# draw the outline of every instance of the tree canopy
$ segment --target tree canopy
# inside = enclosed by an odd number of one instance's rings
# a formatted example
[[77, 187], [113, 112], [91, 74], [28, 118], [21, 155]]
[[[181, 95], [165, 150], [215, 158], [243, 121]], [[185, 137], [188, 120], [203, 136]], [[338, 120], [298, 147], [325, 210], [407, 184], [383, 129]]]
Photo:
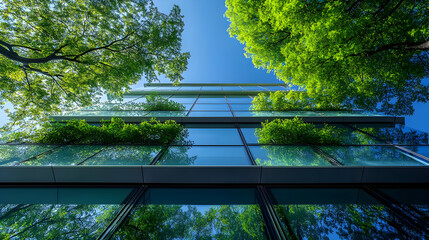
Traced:
[[86, 0], [81, 1], [67, 0], [27, 0], [23, 1], [5, 0], [0, 5], [0, 99], [13, 103], [14, 111], [8, 114], [12, 121], [19, 124], [26, 119], [45, 120], [50, 114], [61, 111], [63, 107], [81, 106], [88, 105], [98, 96], [105, 94], [119, 96], [144, 76], [150, 82], [156, 80], [158, 74], [163, 74], [176, 84], [182, 80], [182, 72], [186, 70], [189, 53], [181, 52], [181, 35], [184, 26], [183, 17], [178, 6], [174, 6], [169, 14], [160, 13], [151, 0], [100, 0], [96, 1]]
[[287, 83], [305, 87], [309, 98], [319, 102], [328, 102], [340, 105], [353, 105], [358, 108], [397, 114], [413, 114], [413, 102], [427, 102], [429, 98], [428, 84], [422, 80], [429, 75], [429, 2], [425, 0], [404, 1], [400, 0], [367, 1], [357, 0], [340, 1], [312, 0], [307, 1], [291, 0], [226, 0], [227, 11], [225, 15], [231, 23], [228, 30], [231, 36], [236, 38], [245, 45], [245, 55], [251, 58], [255, 66], [274, 72], [279, 79]]

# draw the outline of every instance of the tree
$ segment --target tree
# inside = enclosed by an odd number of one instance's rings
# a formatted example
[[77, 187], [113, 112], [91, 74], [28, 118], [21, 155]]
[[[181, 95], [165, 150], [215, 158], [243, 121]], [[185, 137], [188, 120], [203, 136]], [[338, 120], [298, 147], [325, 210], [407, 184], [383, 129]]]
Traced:
[[10, 120], [19, 124], [26, 120], [43, 120], [65, 107], [82, 106], [88, 105], [101, 95], [119, 96], [144, 75], [149, 82], [157, 80], [157, 74], [164, 74], [175, 83], [179, 83], [182, 79], [181, 73], [186, 70], [189, 53], [181, 53], [181, 35], [184, 25], [179, 7], [175, 5], [169, 14], [160, 13], [150, 0], [100, 0], [96, 1], [50, 0], [28, 0], [24, 1], [6, 0], [0, 3], [0, 99], [13, 103], [14, 111], [9, 113]]
[[341, 105], [353, 105], [358, 108], [398, 114], [413, 114], [413, 102], [427, 102], [429, 98], [428, 86], [421, 80], [429, 75], [429, 1], [423, 0], [405, 1], [401, 0], [365, 1], [359, 0], [337, 1], [328, 1], [310, 0], [306, 1], [280, 0], [226, 0], [227, 11], [225, 15], [231, 23], [228, 30], [231, 36], [236, 38], [245, 45], [245, 55], [251, 58], [255, 66], [275, 73], [277, 77], [287, 83], [305, 87], [309, 98], [318, 102], [328, 102]]

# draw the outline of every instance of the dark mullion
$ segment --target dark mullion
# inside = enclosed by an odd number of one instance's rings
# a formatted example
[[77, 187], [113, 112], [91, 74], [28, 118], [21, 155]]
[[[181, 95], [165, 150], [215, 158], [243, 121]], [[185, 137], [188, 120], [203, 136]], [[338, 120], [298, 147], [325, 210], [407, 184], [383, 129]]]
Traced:
[[332, 164], [332, 165], [337, 166], [342, 166], [345, 164], [343, 164], [337, 160], [333, 157], [328, 154], [318, 147], [316, 146], [311, 146], [311, 149], [315, 152], [320, 155]]
[[[418, 231], [427, 232], [429, 228], [428, 224], [427, 224], [423, 222], [411, 212], [409, 212], [409, 209], [404, 209], [399, 202], [389, 197], [384, 194], [369, 187], [364, 185], [362, 188], [366, 192], [377, 200], [382, 204], [386, 206], [390, 209], [392, 213], [405, 223], [411, 227]], [[399, 231], [402, 232], [402, 229], [395, 228]]]
[[257, 197], [263, 218], [265, 224], [268, 231], [267, 231], [270, 238], [271, 239], [275, 240], [280, 239], [288, 239], [286, 234], [273, 207], [268, 197], [264, 186], [258, 185], [257, 188]]
[[105, 150], [107, 148], [105, 147], [104, 147], [92, 155], [82, 161], [77, 164], [77, 165], [81, 165], [82, 164], [91, 158], [97, 155], [101, 152]]
[[252, 165], [257, 165], [253, 156], [251, 153], [250, 148], [249, 148], [242, 132], [241, 129], [238, 124], [236, 124], [236, 128], [239, 134], [245, 148], [247, 154], [250, 160]]
[[414, 156], [420, 158], [428, 164], [429, 164], [429, 158], [420, 154], [417, 153], [411, 150], [407, 149], [403, 147], [383, 139], [356, 128], [352, 126], [346, 125], [348, 127], [354, 129], [370, 136], [378, 140], [386, 143], [390, 146], [392, 146], [400, 151]]
[[58, 146], [57, 146], [53, 148], [39, 154], [35, 156], [33, 156], [27, 159], [17, 163], [14, 165], [18, 165], [23, 163], [29, 161], [33, 160], [43, 155], [49, 154], [50, 153], [54, 151], [54, 150], [63, 146], [66, 146], [64, 145], [60, 145]]
[[169, 147], [169, 145], [165, 145], [167, 146], [163, 146], [161, 150], [154, 158], [150, 163], [149, 165], [156, 165], [156, 164], [168, 149]]
[[428, 165], [429, 165], [429, 158], [425, 156], [408, 149], [401, 146], [394, 145], [395, 148], [399, 149], [399, 151], [404, 152], [407, 154], [409, 154], [415, 157], [419, 158], [423, 161]]
[[141, 198], [147, 189], [149, 187], [145, 186], [140, 186], [137, 190], [130, 194], [133, 194], [118, 213], [115, 218], [114, 218], [100, 235], [97, 239], [97, 240], [101, 240], [110, 239], [113, 235], [119, 228], [124, 222], [127, 218], [128, 216], [135, 207], [140, 198]]
[[225, 94], [224, 97], [226, 101], [231, 113], [232, 113], [233, 117], [236, 117], [234, 112]]
[[393, 143], [380, 138], [381, 137], [378, 137], [372, 134], [366, 132], [355, 127], [351, 126], [348, 124], [343, 124], [344, 126], [348, 126], [347, 127], [360, 132], [372, 137], [377, 140], [385, 143], [391, 145], [393, 145]]
[[200, 96], [200, 94], [198, 94], [196, 99], [191, 107], [188, 111], [186, 115], [187, 118], [198, 100]]

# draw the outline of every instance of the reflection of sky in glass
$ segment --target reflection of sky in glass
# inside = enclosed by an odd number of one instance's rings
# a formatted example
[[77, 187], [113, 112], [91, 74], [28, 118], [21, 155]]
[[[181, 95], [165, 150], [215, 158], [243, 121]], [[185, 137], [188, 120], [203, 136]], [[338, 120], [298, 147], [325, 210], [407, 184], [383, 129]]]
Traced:
[[240, 165], [251, 165], [244, 147], [240, 146], [196, 146], [192, 147], [169, 147], [168, 152], [162, 156], [159, 162], [160, 165], [212, 165], [217, 166]]
[[109, 146], [102, 151], [98, 154], [84, 162], [82, 165], [149, 165], [161, 149], [161, 147], [147, 146]]
[[270, 189], [279, 203], [274, 207], [279, 216], [284, 227], [294, 231], [289, 231], [289, 237], [301, 239], [411, 239], [421, 239], [424, 233], [418, 232], [404, 224], [384, 206], [377, 202], [363, 191], [358, 189], [308, 188], [295, 189], [279, 188]]
[[397, 150], [393, 147], [387, 146], [322, 146], [321, 149], [337, 160], [343, 164], [347, 166], [420, 166], [423, 164]]
[[188, 132], [189, 134], [186, 140], [192, 141], [192, 145], [243, 145], [243, 144], [236, 128], [188, 128]]

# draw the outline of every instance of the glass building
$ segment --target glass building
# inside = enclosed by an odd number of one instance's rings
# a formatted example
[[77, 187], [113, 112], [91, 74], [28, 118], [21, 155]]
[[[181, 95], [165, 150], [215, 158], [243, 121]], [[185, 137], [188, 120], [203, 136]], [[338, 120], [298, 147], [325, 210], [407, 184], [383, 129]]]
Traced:
[[[182, 84], [178, 86], [158, 83], [128, 92], [122, 102], [107, 102], [53, 117], [57, 121], [80, 119], [96, 124], [115, 116], [129, 123], [137, 123], [154, 117], [161, 121], [172, 119], [186, 127], [188, 132], [185, 141], [172, 141], [167, 145], [158, 146], [136, 145], [61, 145], [0, 143], [0, 239], [425, 239], [429, 238], [429, 134], [405, 126], [404, 118], [358, 111], [251, 111], [251, 101], [257, 93], [291, 89], [280, 84]], [[260, 144], [255, 133], [261, 122], [278, 118], [293, 118], [297, 116], [316, 125], [331, 124], [342, 130], [344, 144], [336, 146]], [[146, 101], [145, 95], [155, 93], [185, 105], [184, 111], [146, 111], [139, 109], [138, 104]]]

